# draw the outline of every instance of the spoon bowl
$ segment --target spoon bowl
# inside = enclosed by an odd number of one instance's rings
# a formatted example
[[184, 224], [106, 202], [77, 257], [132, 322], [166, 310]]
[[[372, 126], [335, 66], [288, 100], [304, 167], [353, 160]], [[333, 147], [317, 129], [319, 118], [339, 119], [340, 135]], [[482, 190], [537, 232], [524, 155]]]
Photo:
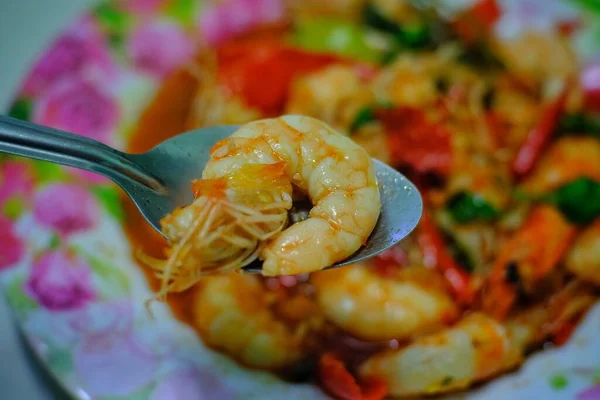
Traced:
[[[199, 178], [210, 157], [210, 150], [217, 142], [230, 136], [237, 130], [238, 126], [219, 126], [197, 129], [178, 135], [163, 142], [148, 152], [140, 154], [125, 153], [88, 138], [7, 117], [0, 115], [0, 152], [48, 161], [83, 169], [101, 174], [113, 180], [129, 195], [143, 216], [157, 231], [161, 232], [160, 220], [175, 209], [189, 204], [194, 200], [190, 185], [193, 180]], [[350, 257], [331, 266], [337, 267], [355, 263], [372, 257], [395, 245], [412, 231], [419, 221], [423, 210], [422, 198], [414, 184], [401, 174], [386, 164], [374, 159], [374, 167], [381, 195], [382, 209], [377, 223], [366, 244]], [[257, 262], [245, 267], [246, 272], [261, 273], [261, 263]]]

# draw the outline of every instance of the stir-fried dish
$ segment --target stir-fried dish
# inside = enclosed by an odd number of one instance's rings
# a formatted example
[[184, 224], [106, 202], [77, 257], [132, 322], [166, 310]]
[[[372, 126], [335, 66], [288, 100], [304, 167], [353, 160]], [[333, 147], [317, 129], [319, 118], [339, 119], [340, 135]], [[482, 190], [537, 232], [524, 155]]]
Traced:
[[[494, 1], [485, 0], [448, 22], [426, 9], [415, 9], [409, 1], [298, 1], [286, 22], [257, 27], [252, 32], [200, 48], [194, 62], [169, 75], [140, 120], [129, 150], [142, 151], [179, 132], [202, 126], [240, 124], [287, 114], [305, 115], [321, 120], [375, 157], [399, 169], [419, 186], [426, 210], [415, 232], [394, 248], [364, 264], [307, 274], [354, 250], [369, 232], [356, 233], [351, 239], [329, 235], [328, 214], [291, 225], [290, 234], [311, 220], [318, 225], [305, 232], [315, 243], [292, 254], [264, 254], [265, 260], [292, 257], [294, 268], [268, 272], [300, 275], [267, 277], [231, 272], [201, 277], [193, 287], [176, 278], [199, 268], [194, 258], [246, 259], [257, 247], [255, 241], [281, 228], [291, 201], [301, 194], [322, 189], [337, 180], [335, 165], [309, 178], [294, 164], [252, 167], [237, 158], [246, 151], [233, 148], [235, 157], [216, 160], [229, 153], [216, 150], [203, 178], [218, 179], [231, 167], [259, 189], [281, 186], [260, 198], [269, 216], [259, 227], [218, 237], [218, 247], [187, 247], [196, 251], [175, 256], [161, 237], [146, 226], [129, 202], [128, 227], [133, 245], [154, 258], [174, 261], [171, 291], [167, 299], [176, 315], [193, 326], [205, 344], [249, 367], [273, 371], [286, 380], [315, 382], [335, 398], [356, 400], [439, 394], [464, 389], [518, 367], [529, 353], [549, 344], [565, 344], [588, 308], [596, 301], [600, 282], [600, 150], [598, 109], [576, 78], [581, 67], [561, 28], [554, 33], [528, 33], [507, 41], [498, 41], [488, 27], [499, 15]], [[349, 213], [376, 219], [376, 199], [365, 201], [339, 200]], [[199, 213], [216, 209], [209, 204], [220, 189], [202, 180], [196, 187]], [[168, 223], [177, 243], [193, 219], [184, 212]], [[272, 149], [252, 157], [272, 157], [279, 127], [267, 138], [250, 129], [245, 137], [261, 137]], [[344, 138], [343, 150], [355, 154], [346, 161], [358, 164], [363, 155]], [[252, 218], [249, 211], [231, 206], [226, 218]], [[298, 145], [286, 139], [276, 151], [284, 158], [297, 153], [285, 147]], [[159, 291], [162, 282], [148, 268], [150, 282]], [[371, 175], [363, 173], [363, 188], [372, 188]], [[260, 124], [280, 124], [282, 120], [272, 119]], [[223, 241], [233, 244], [228, 253]]]

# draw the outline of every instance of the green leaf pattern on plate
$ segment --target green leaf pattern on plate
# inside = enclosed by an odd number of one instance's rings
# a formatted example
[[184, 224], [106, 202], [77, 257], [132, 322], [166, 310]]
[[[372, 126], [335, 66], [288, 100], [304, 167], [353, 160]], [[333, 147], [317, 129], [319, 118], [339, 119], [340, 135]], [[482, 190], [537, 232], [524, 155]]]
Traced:
[[18, 315], [22, 317], [26, 315], [30, 311], [38, 308], [39, 307], [36, 301], [35, 301], [26, 294], [24, 287], [26, 278], [22, 275], [16, 275], [5, 287], [5, 293], [11, 305]]

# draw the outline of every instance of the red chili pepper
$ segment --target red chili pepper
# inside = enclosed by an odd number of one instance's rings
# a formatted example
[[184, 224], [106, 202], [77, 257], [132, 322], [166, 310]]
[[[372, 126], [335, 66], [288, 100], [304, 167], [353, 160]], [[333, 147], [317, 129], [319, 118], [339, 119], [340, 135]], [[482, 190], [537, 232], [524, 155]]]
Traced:
[[548, 104], [544, 108], [537, 124], [528, 134], [527, 138], [518, 151], [512, 166], [513, 173], [517, 178], [521, 178], [529, 173], [533, 168], [545, 148], [549, 143], [555, 128], [564, 109], [568, 92], [564, 91], [559, 97]]
[[471, 282], [471, 276], [459, 265], [455, 261], [446, 249], [442, 234], [437, 227], [428, 211], [424, 210], [421, 220], [417, 228], [417, 241], [423, 255], [425, 265], [437, 268], [442, 273], [449, 285], [458, 301], [465, 304], [470, 303], [474, 297], [474, 291]]
[[452, 159], [452, 152], [449, 132], [441, 125], [428, 121], [424, 112], [419, 109], [407, 107], [391, 109], [381, 109], [376, 111], [376, 116], [381, 122], [387, 134], [388, 145], [393, 165], [405, 165], [409, 166], [419, 173], [425, 173], [432, 172], [444, 176], [449, 173]]
[[481, 0], [470, 9], [464, 12], [453, 24], [455, 31], [462, 40], [467, 43], [471, 43], [475, 42], [488, 34], [494, 24], [501, 15], [501, 11], [495, 0]]
[[226, 94], [241, 96], [249, 106], [255, 107], [269, 115], [278, 114], [283, 109], [290, 86], [294, 78], [317, 70], [331, 64], [345, 61], [334, 55], [312, 53], [290, 47], [283, 43], [274, 40], [262, 39], [256, 40], [234, 41], [219, 48], [217, 53], [219, 66], [219, 81]]
[[319, 361], [319, 375], [321, 382], [326, 390], [337, 398], [343, 400], [381, 400], [387, 395], [388, 391], [386, 385], [382, 381], [373, 379], [362, 383], [362, 388], [357, 382], [353, 376], [349, 373], [340, 359], [332, 353], [329, 352], [322, 355]]

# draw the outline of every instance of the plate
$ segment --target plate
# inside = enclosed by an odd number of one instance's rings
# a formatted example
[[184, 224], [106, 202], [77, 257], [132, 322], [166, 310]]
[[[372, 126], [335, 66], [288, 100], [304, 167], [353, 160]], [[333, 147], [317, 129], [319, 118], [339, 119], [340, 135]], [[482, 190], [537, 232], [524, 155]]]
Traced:
[[[153, 296], [144, 275], [133, 259], [132, 250], [122, 227], [123, 215], [118, 187], [97, 175], [35, 161], [4, 157], [0, 161], [0, 281], [24, 335], [44, 365], [75, 399], [122, 399], [319, 399], [328, 397], [313, 385], [284, 383], [272, 374], [244, 369], [230, 359], [203, 346], [193, 330], [176, 319], [165, 305], [153, 304], [153, 316], [148, 314], [144, 302]], [[11, 107], [11, 116], [72, 131], [123, 149], [138, 118], [167, 73], [191, 58], [199, 31], [206, 29], [206, 15], [215, 11], [205, 3], [191, 0], [121, 0], [101, 4], [72, 23], [56, 38], [31, 69]], [[556, 399], [600, 399], [600, 305], [596, 305], [565, 346], [533, 355], [518, 371], [461, 396], [477, 399], [533, 398]], [[506, 1], [497, 29], [507, 35], [516, 34], [526, 26], [542, 29], [559, 14], [582, 12], [565, 2]], [[598, 48], [600, 24], [595, 20], [575, 38], [577, 49], [588, 58], [594, 55], [590, 49]], [[538, 6], [534, 14], [525, 17], [525, 3]], [[276, 7], [277, 1], [256, 1], [262, 7]], [[454, 6], [470, 2], [444, 2]]]

